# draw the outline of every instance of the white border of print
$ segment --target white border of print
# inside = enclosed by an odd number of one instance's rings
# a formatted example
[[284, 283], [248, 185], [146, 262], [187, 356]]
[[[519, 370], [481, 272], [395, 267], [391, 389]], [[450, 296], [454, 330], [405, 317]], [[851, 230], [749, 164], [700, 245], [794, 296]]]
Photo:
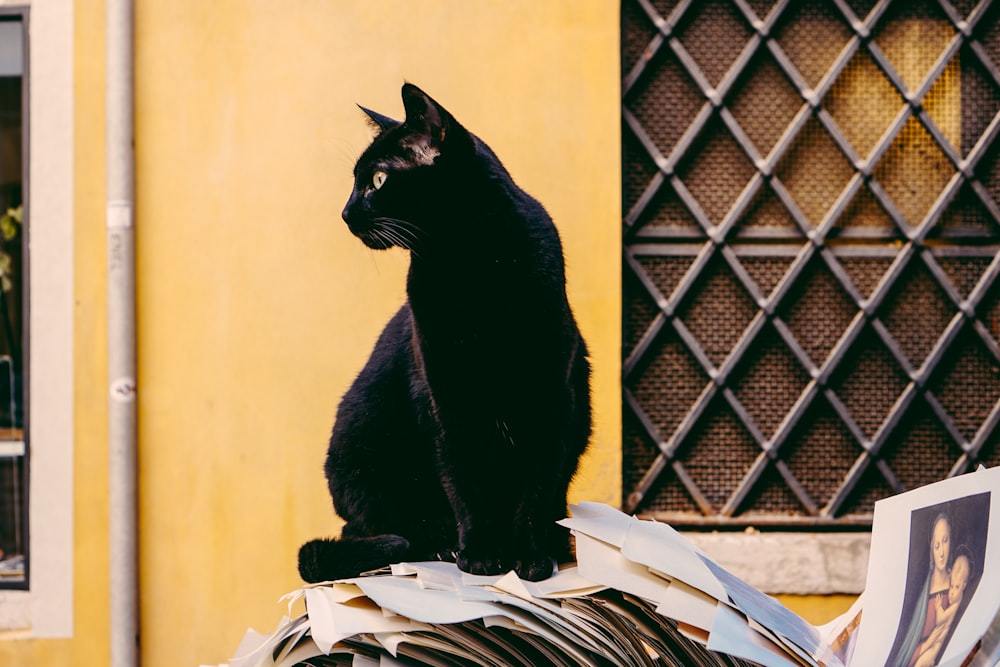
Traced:
[[991, 492], [987, 541], [982, 578], [951, 639], [939, 659], [939, 664], [966, 656], [989, 627], [1000, 607], [996, 592], [1000, 587], [1000, 467], [975, 471], [877, 502], [873, 521], [871, 554], [857, 648], [851, 661], [853, 665], [884, 665], [887, 658], [900, 621], [907, 574], [910, 519], [914, 510], [983, 492]]

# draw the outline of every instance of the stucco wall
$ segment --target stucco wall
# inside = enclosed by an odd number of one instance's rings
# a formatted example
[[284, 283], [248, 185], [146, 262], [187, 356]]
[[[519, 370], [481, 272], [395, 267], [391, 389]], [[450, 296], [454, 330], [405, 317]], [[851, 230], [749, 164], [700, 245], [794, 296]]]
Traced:
[[[618, 174], [618, 3], [427, 2], [416, 12], [410, 2], [136, 1], [137, 259], [138, 282], [141, 634], [144, 666], [225, 662], [248, 626], [268, 630], [283, 611], [277, 597], [298, 585], [294, 556], [301, 541], [338, 530], [322, 478], [322, 460], [336, 402], [367, 356], [378, 330], [403, 299], [404, 254], [369, 252], [347, 233], [338, 215], [350, 188], [350, 167], [370, 137], [355, 101], [394, 115], [400, 108], [398, 89], [405, 79], [423, 86], [496, 149], [522, 186], [542, 200], [556, 220], [565, 241], [571, 300], [592, 350], [596, 423], [593, 445], [572, 492], [574, 497], [616, 503], [620, 494]], [[108, 665], [107, 451], [104, 248], [104, 2], [77, 0], [73, 6], [73, 137], [74, 191], [74, 296], [73, 559], [73, 637], [59, 640], [0, 637], [0, 664]]]
[[[541, 200], [556, 220], [565, 242], [571, 300], [592, 350], [596, 427], [592, 449], [573, 488], [573, 497], [617, 503], [620, 493], [618, 170], [618, 3], [460, 2], [408, 2], [136, 1], [137, 261], [138, 276], [141, 604], [142, 660], [148, 667], [225, 661], [248, 626], [269, 630], [283, 610], [276, 598], [298, 586], [294, 557], [301, 541], [338, 530], [322, 478], [322, 460], [336, 402], [365, 359], [383, 323], [402, 301], [405, 254], [371, 253], [348, 234], [338, 216], [350, 188], [350, 167], [370, 137], [355, 101], [391, 114], [400, 113], [399, 88], [404, 79], [421, 85], [494, 147], [522, 186]], [[74, 4], [75, 294], [74, 560], [73, 639], [0, 641], [0, 664], [108, 664], [106, 412], [104, 329], [103, 1], [79, 0]]]

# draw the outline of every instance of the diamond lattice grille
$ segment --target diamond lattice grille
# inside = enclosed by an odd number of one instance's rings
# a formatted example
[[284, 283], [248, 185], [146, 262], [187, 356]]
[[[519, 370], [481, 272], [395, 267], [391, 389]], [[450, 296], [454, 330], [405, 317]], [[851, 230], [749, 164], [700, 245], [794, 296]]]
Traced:
[[861, 0], [623, 0], [623, 65], [624, 505], [627, 510], [691, 524], [863, 525], [870, 522], [875, 499], [986, 464], [1000, 465], [1000, 7], [1000, 1]]

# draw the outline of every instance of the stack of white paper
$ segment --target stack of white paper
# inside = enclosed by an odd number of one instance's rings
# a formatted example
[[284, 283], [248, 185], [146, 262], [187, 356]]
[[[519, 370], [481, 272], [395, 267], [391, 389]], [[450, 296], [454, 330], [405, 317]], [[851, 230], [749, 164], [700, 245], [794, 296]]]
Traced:
[[[959, 665], [973, 654], [980, 665], [996, 664], [1000, 605], [1000, 507], [1000, 467], [948, 480], [881, 501], [876, 506], [867, 592], [842, 617], [818, 629], [772, 599], [726, 571], [668, 525], [636, 519], [604, 505], [583, 502], [562, 522], [576, 537], [577, 561], [541, 583], [524, 582], [513, 574], [485, 578], [462, 573], [454, 564], [437, 562], [402, 564], [369, 576], [310, 586], [286, 596], [290, 607], [304, 597], [306, 614], [284, 619], [270, 636], [248, 632], [231, 663], [232, 667], [288, 665], [524, 665], [659, 665], [800, 667]], [[933, 577], [949, 581], [944, 591], [926, 590]], [[940, 542], [947, 523], [949, 546], [942, 555]]]

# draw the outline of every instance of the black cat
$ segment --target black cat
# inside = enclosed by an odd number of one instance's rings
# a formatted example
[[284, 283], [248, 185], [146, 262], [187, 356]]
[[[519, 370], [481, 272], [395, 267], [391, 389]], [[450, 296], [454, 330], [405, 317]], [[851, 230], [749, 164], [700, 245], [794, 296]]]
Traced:
[[449, 559], [470, 574], [495, 574], [511, 570], [527, 580], [543, 580], [553, 572], [553, 559], [571, 558], [568, 532], [554, 523], [566, 515], [566, 491], [591, 432], [588, 353], [566, 298], [563, 253], [556, 229], [542, 205], [519, 188], [491, 150], [416, 86], [405, 84], [401, 90], [406, 117], [402, 123], [363, 108], [378, 133], [355, 166], [355, 185], [342, 215], [352, 232], [371, 248], [401, 247], [409, 249], [408, 300], [385, 327], [368, 361], [339, 406], [324, 468], [336, 511], [346, 522], [339, 538], [312, 540], [299, 549], [300, 577], [310, 582], [348, 577], [401, 560]]

